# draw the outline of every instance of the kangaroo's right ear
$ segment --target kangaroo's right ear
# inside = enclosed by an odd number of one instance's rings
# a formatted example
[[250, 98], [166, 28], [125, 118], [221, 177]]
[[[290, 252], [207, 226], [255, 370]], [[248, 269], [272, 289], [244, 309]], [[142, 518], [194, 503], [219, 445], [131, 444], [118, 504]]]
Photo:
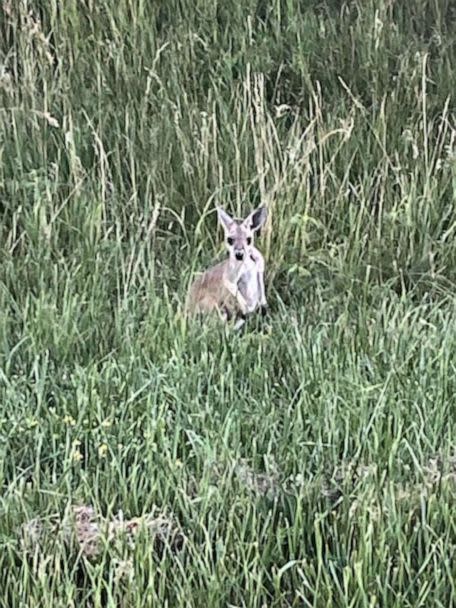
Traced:
[[220, 207], [217, 207], [217, 211], [218, 219], [220, 223], [224, 228], [226, 231], [230, 228], [234, 221], [232, 217]]

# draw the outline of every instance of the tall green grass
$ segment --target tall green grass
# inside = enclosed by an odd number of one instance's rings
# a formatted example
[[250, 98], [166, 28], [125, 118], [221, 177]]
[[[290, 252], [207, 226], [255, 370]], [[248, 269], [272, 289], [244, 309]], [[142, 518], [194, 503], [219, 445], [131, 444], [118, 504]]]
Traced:
[[[450, 0], [327, 2], [288, 0], [208, 1], [4, 0], [0, 12], [0, 546], [0, 605], [7, 607], [127, 606], [370, 607], [450, 606], [455, 603], [455, 392], [456, 388], [455, 231], [456, 128], [455, 119], [456, 12]], [[213, 209], [217, 203], [240, 215], [264, 200], [271, 216], [258, 244], [267, 257], [268, 320], [252, 319], [242, 336], [213, 324], [194, 326], [182, 318], [181, 305], [192, 274], [222, 255]], [[78, 504], [91, 504], [108, 519], [121, 510], [129, 518], [156, 510], [173, 515], [187, 538], [182, 551], [155, 552], [152, 539], [143, 533], [133, 547], [109, 544], [91, 561], [52, 535], [28, 552], [21, 542], [20, 526], [38, 516], [46, 521]], [[126, 576], [116, 574], [122, 562], [130, 564]]]

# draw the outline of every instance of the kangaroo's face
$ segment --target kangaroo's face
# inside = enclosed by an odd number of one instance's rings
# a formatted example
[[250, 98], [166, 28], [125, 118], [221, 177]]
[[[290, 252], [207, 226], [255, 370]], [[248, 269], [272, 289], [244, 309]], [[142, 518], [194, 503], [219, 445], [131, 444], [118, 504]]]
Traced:
[[253, 245], [253, 238], [255, 233], [264, 223], [267, 216], [267, 210], [263, 205], [253, 212], [244, 220], [233, 219], [230, 215], [220, 208], [217, 209], [219, 221], [224, 228], [225, 236], [225, 243], [231, 259], [241, 263], [250, 256]]
[[230, 228], [225, 231], [225, 243], [228, 251], [231, 258], [241, 262], [249, 256], [253, 241], [253, 232], [247, 228], [241, 223], [235, 220], [230, 227]]

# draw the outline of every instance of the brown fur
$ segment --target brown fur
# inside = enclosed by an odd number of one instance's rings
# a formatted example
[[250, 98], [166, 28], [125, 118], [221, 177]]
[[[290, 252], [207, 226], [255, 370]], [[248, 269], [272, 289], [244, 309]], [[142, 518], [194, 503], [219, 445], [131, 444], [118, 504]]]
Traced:
[[190, 288], [187, 300], [187, 312], [191, 315], [201, 313], [205, 314], [217, 311], [222, 318], [236, 314], [238, 312], [245, 313], [235, 296], [229, 290], [226, 286], [227, 282], [235, 282], [236, 269], [238, 272], [242, 269], [240, 263], [238, 269], [234, 268], [230, 268], [230, 260], [226, 260], [208, 269], [194, 281]]

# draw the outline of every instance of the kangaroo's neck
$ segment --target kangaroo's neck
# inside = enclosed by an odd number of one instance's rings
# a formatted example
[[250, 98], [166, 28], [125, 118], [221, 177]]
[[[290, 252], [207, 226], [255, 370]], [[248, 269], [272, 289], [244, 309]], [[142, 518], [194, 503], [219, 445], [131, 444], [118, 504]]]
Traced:
[[238, 277], [242, 275], [246, 268], [245, 261], [241, 261], [235, 260], [230, 257], [228, 260], [228, 273], [232, 281], [236, 281]]
[[256, 259], [253, 254], [248, 256], [242, 261], [234, 260], [230, 257], [228, 261], [228, 271], [231, 277], [238, 277], [251, 270], [256, 267]]

